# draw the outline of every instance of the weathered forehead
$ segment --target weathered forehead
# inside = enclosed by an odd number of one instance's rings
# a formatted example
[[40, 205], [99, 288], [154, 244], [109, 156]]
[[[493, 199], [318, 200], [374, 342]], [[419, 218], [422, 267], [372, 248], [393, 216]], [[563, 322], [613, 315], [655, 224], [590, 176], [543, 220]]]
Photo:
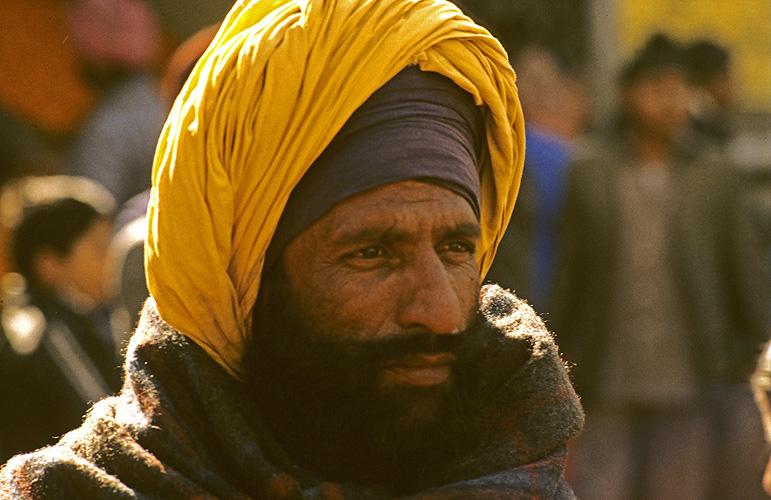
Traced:
[[389, 184], [355, 195], [339, 203], [318, 221], [317, 229], [324, 233], [330, 240], [335, 241], [366, 236], [370, 232], [374, 235], [389, 232], [394, 238], [400, 233], [423, 230], [438, 231], [461, 231], [471, 236], [479, 233], [479, 224], [472, 208], [466, 199], [451, 190], [426, 182], [407, 180]]

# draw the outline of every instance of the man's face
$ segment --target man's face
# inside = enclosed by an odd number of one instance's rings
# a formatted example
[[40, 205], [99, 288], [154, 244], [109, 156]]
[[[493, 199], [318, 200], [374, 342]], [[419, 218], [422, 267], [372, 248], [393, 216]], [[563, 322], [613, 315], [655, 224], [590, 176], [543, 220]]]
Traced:
[[[430, 335], [457, 334], [467, 327], [476, 310], [480, 281], [475, 255], [480, 229], [472, 209], [462, 197], [439, 186], [413, 181], [405, 181], [383, 186], [343, 201], [292, 241], [285, 250], [284, 263], [290, 288], [305, 317], [320, 335], [334, 335], [339, 340], [375, 340], [419, 332]], [[404, 386], [425, 387], [443, 384], [451, 378], [453, 362], [452, 356], [440, 352], [430, 355], [415, 355], [392, 360], [378, 372], [378, 382], [384, 386]]]
[[475, 255], [480, 229], [472, 209], [463, 198], [441, 187], [412, 180], [379, 187], [341, 202], [292, 241], [285, 250], [279, 271], [267, 272], [255, 313], [255, 349], [264, 371], [253, 376], [258, 386], [269, 380], [267, 390], [277, 392], [277, 405], [287, 407], [287, 392], [297, 399], [301, 411], [318, 413], [302, 427], [318, 425], [322, 436], [330, 433], [321, 426], [345, 425], [349, 441], [354, 433], [385, 451], [416, 455], [409, 450], [426, 451], [430, 444], [445, 441], [442, 436], [458, 433], [453, 426], [471, 408], [481, 343], [474, 333], [480, 281]]
[[669, 140], [674, 139], [683, 129], [687, 125], [689, 118], [688, 106], [689, 92], [684, 73], [678, 68], [660, 69], [640, 78], [635, 82], [630, 84], [625, 93], [626, 103], [641, 128], [647, 133]]

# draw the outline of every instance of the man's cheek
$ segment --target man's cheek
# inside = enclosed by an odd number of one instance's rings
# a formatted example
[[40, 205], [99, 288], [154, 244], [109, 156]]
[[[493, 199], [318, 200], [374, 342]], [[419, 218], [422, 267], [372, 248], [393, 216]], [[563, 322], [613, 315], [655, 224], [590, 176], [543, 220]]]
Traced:
[[467, 318], [471, 318], [477, 311], [480, 298], [481, 288], [481, 278], [475, 264], [474, 267], [466, 269], [464, 273], [458, 273], [455, 278], [455, 282], [454, 286], [460, 302], [465, 311]]

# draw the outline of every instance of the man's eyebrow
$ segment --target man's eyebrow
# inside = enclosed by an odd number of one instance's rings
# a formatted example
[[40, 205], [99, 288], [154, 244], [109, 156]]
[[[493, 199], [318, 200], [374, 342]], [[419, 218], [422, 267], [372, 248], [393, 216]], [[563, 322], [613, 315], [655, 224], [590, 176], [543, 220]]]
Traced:
[[331, 240], [336, 246], [346, 246], [358, 244], [385, 241], [405, 241], [412, 237], [408, 231], [398, 229], [391, 226], [386, 227], [367, 227], [348, 231], [344, 230], [332, 235]]
[[444, 238], [472, 238], [477, 239], [481, 237], [481, 225], [477, 222], [465, 222], [446, 228], [443, 234]]

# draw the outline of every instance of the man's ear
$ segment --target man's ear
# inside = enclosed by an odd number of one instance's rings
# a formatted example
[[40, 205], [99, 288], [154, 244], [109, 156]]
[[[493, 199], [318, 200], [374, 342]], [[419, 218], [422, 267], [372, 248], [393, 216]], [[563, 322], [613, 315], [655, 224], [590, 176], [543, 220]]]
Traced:
[[49, 249], [42, 249], [37, 252], [33, 259], [33, 270], [38, 281], [44, 286], [53, 290], [59, 290], [64, 278], [63, 271], [63, 258], [54, 251]]

